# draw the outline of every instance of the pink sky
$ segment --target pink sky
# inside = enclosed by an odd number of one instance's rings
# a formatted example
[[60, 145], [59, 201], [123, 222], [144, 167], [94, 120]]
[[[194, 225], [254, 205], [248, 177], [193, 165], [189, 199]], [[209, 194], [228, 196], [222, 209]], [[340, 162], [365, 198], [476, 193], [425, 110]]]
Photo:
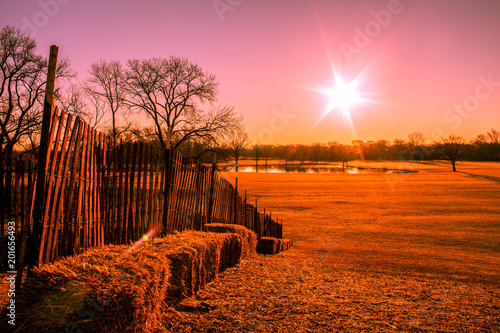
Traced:
[[[246, 128], [255, 143], [307, 143], [333, 141], [349, 143], [353, 140], [404, 139], [413, 131], [422, 131], [429, 142], [454, 133], [470, 139], [493, 128], [500, 129], [500, 0], [385, 0], [379, 1], [303, 0], [199, 0], [132, 0], [52, 0], [30, 1], [2, 0], [0, 4], [0, 24], [22, 27], [36, 39], [41, 54], [47, 57], [50, 44], [58, 44], [60, 57], [68, 57], [81, 80], [86, 77], [90, 63], [100, 59], [122, 59], [181, 56], [199, 64], [203, 69], [217, 75], [220, 82], [219, 104], [231, 105], [244, 116]], [[351, 106], [351, 121], [337, 108], [323, 116], [329, 98], [315, 90], [334, 86], [333, 69], [348, 82], [359, 76], [358, 92], [371, 102]]]

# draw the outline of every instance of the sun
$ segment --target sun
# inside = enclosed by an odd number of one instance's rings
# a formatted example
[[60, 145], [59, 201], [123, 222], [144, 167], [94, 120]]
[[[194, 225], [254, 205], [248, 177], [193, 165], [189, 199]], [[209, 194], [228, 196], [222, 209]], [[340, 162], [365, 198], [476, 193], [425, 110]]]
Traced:
[[312, 131], [329, 115], [334, 112], [341, 114], [344, 120], [355, 134], [353, 115], [360, 116], [368, 104], [378, 103], [372, 96], [374, 94], [366, 91], [366, 77], [367, 69], [365, 69], [353, 77], [344, 76], [332, 66], [333, 79], [328, 86], [310, 87], [302, 87], [305, 89], [324, 95], [327, 102], [321, 107], [319, 116], [311, 127], [310, 131]]
[[327, 112], [337, 109], [341, 110], [345, 116], [349, 116], [351, 107], [362, 102], [363, 100], [359, 93], [358, 88], [358, 79], [348, 83], [346, 83], [341, 76], [335, 76], [335, 87], [328, 89], [323, 89], [321, 92], [329, 96], [330, 100], [327, 107]]

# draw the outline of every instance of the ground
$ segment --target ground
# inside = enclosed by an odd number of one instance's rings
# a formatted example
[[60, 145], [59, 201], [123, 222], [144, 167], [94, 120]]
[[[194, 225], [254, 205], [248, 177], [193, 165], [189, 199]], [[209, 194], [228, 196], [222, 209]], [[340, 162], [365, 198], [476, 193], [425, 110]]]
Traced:
[[237, 176], [239, 189], [247, 191], [250, 200], [258, 200], [259, 209], [265, 208], [284, 222], [284, 237], [295, 240], [293, 249], [274, 256], [258, 255], [225, 272], [197, 295], [170, 313], [165, 323], [169, 332], [318, 332], [344, 331], [361, 332], [500, 332], [500, 326], [500, 163], [459, 163], [454, 174], [448, 164], [377, 162], [369, 166], [419, 170], [409, 174], [280, 174], [224, 173], [232, 183]]

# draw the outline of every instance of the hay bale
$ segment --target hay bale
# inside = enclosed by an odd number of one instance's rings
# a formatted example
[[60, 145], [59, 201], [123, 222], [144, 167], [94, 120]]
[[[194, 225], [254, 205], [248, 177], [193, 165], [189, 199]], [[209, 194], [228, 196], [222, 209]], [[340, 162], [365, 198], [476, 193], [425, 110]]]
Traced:
[[211, 233], [192, 231], [187, 231], [170, 237], [183, 237], [186, 245], [182, 248], [167, 254], [171, 264], [171, 269], [172, 275], [168, 294], [168, 298], [174, 302], [186, 297], [192, 296], [203, 286], [215, 278], [218, 273], [229, 267], [235, 266], [241, 259], [242, 238], [239, 234], [221, 233]]
[[264, 254], [275, 254], [279, 253], [279, 241], [277, 238], [269, 237], [263, 237], [258, 241], [257, 253]]
[[291, 248], [293, 243], [293, 241], [289, 239], [281, 239], [279, 240], [280, 248], [280, 252], [283, 251], [285, 251]]
[[287, 250], [291, 248], [293, 242], [289, 239], [279, 239], [272, 237], [263, 237], [258, 241], [257, 253], [264, 254], [276, 254], [282, 251]]
[[218, 234], [226, 236], [225, 240], [221, 249], [220, 258], [220, 272], [227, 268], [232, 267], [238, 264], [242, 258], [243, 248], [243, 238], [241, 235], [232, 233], [224, 233], [222, 234]]
[[19, 293], [17, 319], [22, 325], [16, 327], [22, 332], [31, 332], [35, 331], [52, 332], [79, 329], [83, 331], [110, 332], [129, 331], [136, 326], [144, 326], [146, 329], [159, 319], [159, 308], [163, 305], [158, 301], [165, 297], [170, 271], [170, 264], [167, 258], [157, 258], [154, 246], [143, 246], [132, 249], [126, 245], [95, 248], [76, 256], [65, 258], [33, 270], [33, 276], [26, 281]]
[[243, 239], [242, 249], [242, 253], [241, 258], [245, 259], [251, 256], [256, 253], [257, 241], [257, 236], [255, 233], [244, 226], [233, 224], [212, 223], [205, 225], [205, 231], [209, 232], [220, 233], [233, 233], [241, 235]]

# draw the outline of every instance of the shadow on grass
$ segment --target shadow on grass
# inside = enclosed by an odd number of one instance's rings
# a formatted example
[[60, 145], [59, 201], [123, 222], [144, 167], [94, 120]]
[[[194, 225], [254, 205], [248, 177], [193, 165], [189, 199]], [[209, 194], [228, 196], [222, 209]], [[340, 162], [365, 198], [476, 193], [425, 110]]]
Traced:
[[500, 177], [489, 176], [483, 175], [479, 175], [466, 172], [462, 171], [457, 171], [457, 172], [465, 174], [474, 178], [490, 180], [491, 181], [496, 181], [494, 182], [500, 183]]

